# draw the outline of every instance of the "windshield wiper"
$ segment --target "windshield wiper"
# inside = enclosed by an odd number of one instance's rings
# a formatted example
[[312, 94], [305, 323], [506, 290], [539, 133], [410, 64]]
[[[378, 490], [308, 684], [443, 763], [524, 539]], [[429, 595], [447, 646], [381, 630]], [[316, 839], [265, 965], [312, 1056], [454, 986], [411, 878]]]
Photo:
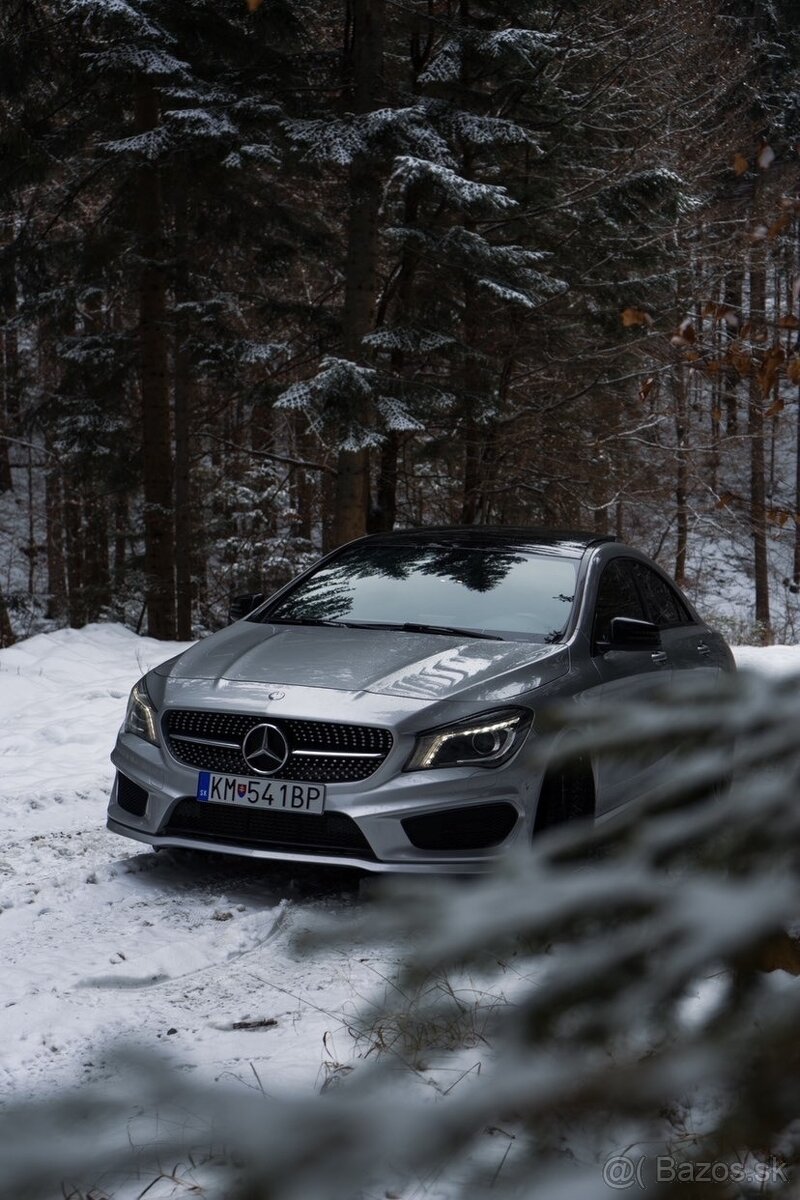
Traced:
[[385, 622], [373, 622], [343, 621], [338, 623], [347, 627], [390, 630], [460, 636], [491, 640], [506, 640], [499, 635], [485, 633], [478, 630], [441, 625], [412, 622], [397, 623]]
[[346, 623], [341, 621], [326, 619], [304, 618], [287, 618], [271, 617], [265, 614], [260, 617], [261, 623], [314, 626], [324, 626], [345, 627]]

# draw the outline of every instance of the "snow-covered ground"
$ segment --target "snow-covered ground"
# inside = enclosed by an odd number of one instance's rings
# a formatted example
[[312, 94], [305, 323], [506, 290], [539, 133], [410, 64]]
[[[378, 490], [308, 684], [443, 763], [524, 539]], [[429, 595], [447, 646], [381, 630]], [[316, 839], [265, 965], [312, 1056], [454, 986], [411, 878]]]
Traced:
[[176, 1064], [209, 1077], [240, 1077], [243, 1087], [315, 1086], [353, 1053], [346, 1023], [358, 994], [369, 994], [379, 982], [372, 952], [295, 954], [289, 933], [320, 909], [342, 912], [360, 903], [357, 874], [323, 876], [223, 859], [182, 865], [105, 831], [105, 809], [113, 772], [108, 758], [131, 685], [145, 671], [182, 648], [138, 637], [119, 625], [94, 625], [32, 638], [0, 653], [0, 1006], [3, 1032], [0, 1059], [0, 1093], [7, 1099], [105, 1077], [104, 1054], [119, 1041], [164, 1048]]
[[[0, 1078], [4, 1097], [18, 1097], [105, 1077], [104, 1054], [119, 1041], [163, 1048], [180, 1068], [214, 1078], [240, 1079], [242, 1087], [314, 1087], [353, 1054], [347, 1023], [355, 1005], [378, 987], [387, 969], [387, 955], [355, 946], [349, 952], [324, 951], [305, 958], [295, 951], [289, 935], [320, 910], [344, 915], [361, 905], [357, 874], [335, 875], [221, 859], [183, 865], [105, 832], [105, 807], [113, 773], [108, 758], [131, 685], [145, 671], [182, 648], [141, 638], [118, 625], [94, 625], [32, 638], [0, 653], [0, 1003], [3, 1033]], [[773, 673], [800, 672], [800, 646], [737, 649], [738, 664]]]

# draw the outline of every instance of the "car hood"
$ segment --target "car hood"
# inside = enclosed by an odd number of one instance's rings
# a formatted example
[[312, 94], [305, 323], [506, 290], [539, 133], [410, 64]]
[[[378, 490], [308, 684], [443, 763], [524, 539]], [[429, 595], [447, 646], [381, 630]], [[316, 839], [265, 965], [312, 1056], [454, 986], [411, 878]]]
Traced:
[[446, 635], [335, 627], [281, 626], [241, 621], [193, 646], [177, 658], [161, 665], [155, 672], [172, 680], [203, 680], [215, 684], [253, 683], [307, 687], [354, 693], [369, 693], [426, 700], [505, 700], [550, 682], [569, 670], [569, 654], [565, 647], [513, 641], [487, 640]]

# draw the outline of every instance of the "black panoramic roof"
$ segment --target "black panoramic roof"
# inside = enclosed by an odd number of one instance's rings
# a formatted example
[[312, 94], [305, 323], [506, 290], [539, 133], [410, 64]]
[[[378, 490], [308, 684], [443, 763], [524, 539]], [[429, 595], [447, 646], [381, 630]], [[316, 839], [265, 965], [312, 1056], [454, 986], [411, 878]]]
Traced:
[[435, 541], [440, 543], [469, 545], [478, 548], [489, 548], [493, 546], [512, 547], [523, 550], [544, 552], [551, 551], [572, 557], [581, 557], [589, 547], [619, 540], [613, 535], [599, 535], [592, 532], [533, 527], [491, 526], [470, 525], [466, 526], [424, 526], [370, 535], [358, 541], [363, 542], [420, 542]]

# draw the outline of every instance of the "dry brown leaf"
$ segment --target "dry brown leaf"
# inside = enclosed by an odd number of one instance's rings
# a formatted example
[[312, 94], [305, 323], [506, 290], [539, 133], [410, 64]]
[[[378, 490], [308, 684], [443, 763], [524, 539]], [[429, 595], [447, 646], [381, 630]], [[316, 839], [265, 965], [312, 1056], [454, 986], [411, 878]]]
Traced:
[[778, 398], [767, 408], [764, 414], [765, 418], [772, 418], [776, 416], [784, 410], [784, 402], [782, 399]]
[[751, 374], [753, 363], [752, 357], [740, 347], [735, 347], [729, 351], [727, 357], [740, 376], [744, 378]]
[[775, 385], [780, 367], [785, 358], [785, 353], [781, 347], [772, 347], [766, 353], [758, 375], [758, 379], [762, 394], [766, 397], [772, 390]]
[[627, 307], [622, 311], [621, 318], [624, 327], [648, 326], [653, 324], [653, 319], [651, 315], [643, 310], [632, 307]]
[[715, 505], [715, 509], [721, 509], [729, 506], [733, 503], [738, 501], [739, 498], [734, 492], [726, 491], [720, 495]]
[[786, 374], [789, 381], [796, 385], [800, 385], [800, 358], [796, 354], [788, 362], [786, 368]]
[[744, 155], [739, 152], [737, 152], [734, 157], [733, 162], [733, 168], [736, 174], [740, 176], [747, 172], [749, 168], [749, 161]]
[[723, 303], [712, 301], [707, 301], [704, 305], [701, 313], [702, 317], [711, 317], [715, 322], [725, 318], [726, 313], [730, 311], [729, 307]]
[[775, 220], [768, 228], [767, 235], [770, 238], [775, 238], [785, 231], [791, 225], [791, 218], [788, 214], [784, 214]]
[[793, 330], [800, 329], [800, 319], [793, 314], [789, 313], [780, 319], [778, 323], [778, 328], [782, 329]]
[[690, 318], [686, 318], [679, 326], [670, 339], [671, 345], [680, 348], [692, 345], [696, 340], [696, 332]]
[[251, 13], [257, 11], [261, 6], [263, 0], [246, 0], [248, 9]]
[[644, 380], [640, 386], [639, 393], [639, 400], [642, 402], [646, 401], [654, 386], [656, 377], [652, 376]]
[[707, 301], [702, 310], [702, 317], [711, 317], [714, 322], [724, 322], [731, 327], [736, 327], [739, 322], [739, 317], [735, 310], [728, 305], [712, 301]]
[[710, 360], [702, 364], [704, 371], [708, 374], [714, 376], [719, 374], [722, 368], [722, 363], [718, 360]]

